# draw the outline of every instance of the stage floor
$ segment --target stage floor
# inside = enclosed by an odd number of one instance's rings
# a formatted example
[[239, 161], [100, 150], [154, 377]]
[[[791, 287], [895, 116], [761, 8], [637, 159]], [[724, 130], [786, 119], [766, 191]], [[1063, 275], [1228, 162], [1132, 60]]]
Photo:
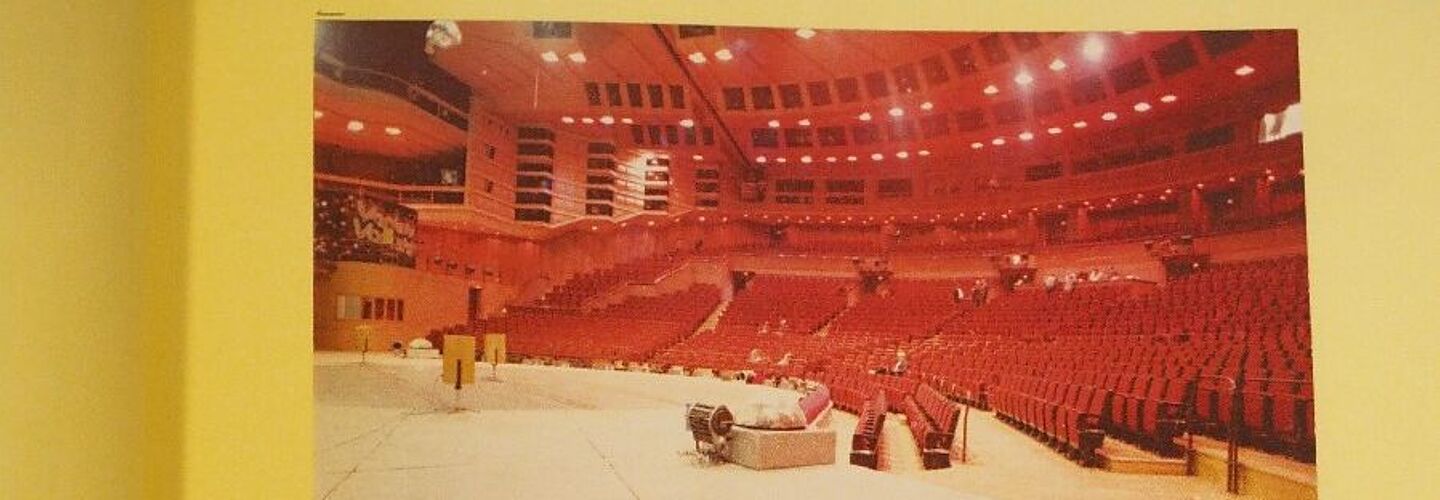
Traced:
[[439, 360], [409, 360], [373, 353], [364, 365], [354, 353], [317, 353], [315, 364], [316, 412], [316, 499], [574, 498], [594, 499], [891, 498], [1232, 498], [1219, 486], [1195, 477], [1135, 476], [1081, 468], [983, 412], [971, 412], [969, 463], [938, 471], [920, 471], [914, 449], [901, 415], [892, 414], [886, 428], [888, 473], [848, 465], [849, 438], [856, 418], [836, 410], [831, 419], [837, 434], [836, 464], [761, 472], [730, 464], [711, 465], [698, 460], [683, 422], [683, 405], [692, 402], [740, 402], [760, 392], [779, 390], [705, 378], [521, 365], [499, 366], [499, 381], [488, 381], [489, 366], [480, 366], [480, 381], [458, 395], [439, 381]]

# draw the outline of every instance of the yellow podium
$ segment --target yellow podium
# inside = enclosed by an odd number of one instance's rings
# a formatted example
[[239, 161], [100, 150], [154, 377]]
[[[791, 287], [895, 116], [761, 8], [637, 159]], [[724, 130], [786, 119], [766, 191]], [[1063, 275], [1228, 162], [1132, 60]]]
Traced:
[[492, 372], [491, 379], [497, 379], [496, 369], [499, 364], [505, 363], [507, 359], [506, 342], [506, 335], [502, 333], [488, 333], [484, 335], [484, 343], [483, 360], [492, 365]]
[[446, 335], [444, 338], [442, 380], [446, 383], [455, 386], [457, 390], [463, 385], [473, 385], [475, 381], [475, 367], [476, 351], [475, 338], [467, 335]]

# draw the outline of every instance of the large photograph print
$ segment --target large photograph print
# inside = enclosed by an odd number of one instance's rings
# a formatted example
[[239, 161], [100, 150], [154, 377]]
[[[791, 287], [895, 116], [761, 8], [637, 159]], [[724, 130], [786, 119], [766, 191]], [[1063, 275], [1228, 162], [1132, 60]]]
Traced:
[[328, 21], [317, 22], [314, 61], [314, 340], [316, 498], [716, 498], [1316, 498], [1315, 423], [1297, 32], [1290, 30], [1031, 32], [864, 31], [823, 28], [466, 20]]

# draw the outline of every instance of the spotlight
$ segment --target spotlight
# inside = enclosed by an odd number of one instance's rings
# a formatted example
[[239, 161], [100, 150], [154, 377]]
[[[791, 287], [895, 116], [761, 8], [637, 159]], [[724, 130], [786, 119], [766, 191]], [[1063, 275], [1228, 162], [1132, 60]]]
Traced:
[[812, 29], [808, 28], [800, 28], [795, 31], [795, 35], [803, 39], [810, 39], [816, 35], [816, 31]]
[[707, 62], [707, 58], [703, 52], [696, 51], [689, 54], [688, 59], [692, 62], [696, 64], [703, 64]]
[[567, 56], [569, 60], [575, 63], [586, 63], [587, 59], [584, 53], [578, 51], [571, 53]]
[[353, 133], [357, 133], [365, 129], [365, 124], [358, 120], [350, 120], [347, 124], [347, 130]]
[[724, 61], [728, 61], [733, 59], [733, 53], [728, 49], [720, 49], [715, 52], [714, 55], [717, 60]]
[[541, 54], [542, 60], [552, 63], [561, 61], [557, 53], [553, 51], [548, 51]]

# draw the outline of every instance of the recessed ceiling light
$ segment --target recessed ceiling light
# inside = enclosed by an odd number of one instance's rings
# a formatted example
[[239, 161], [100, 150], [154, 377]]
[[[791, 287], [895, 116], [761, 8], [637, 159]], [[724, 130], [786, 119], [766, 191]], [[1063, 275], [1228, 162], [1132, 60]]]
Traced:
[[726, 61], [733, 59], [733, 53], [728, 49], [720, 49], [715, 52], [714, 55], [717, 60]]
[[704, 159], [703, 155], [696, 154], [692, 156], [692, 160], [697, 161], [703, 161]]
[[1004, 145], [1006, 142], [1005, 138], [997, 137], [991, 141], [992, 145], [999, 146]]
[[862, 112], [859, 116], [858, 114], [858, 119], [862, 121], [868, 121], [872, 119], [872, 117], [871, 113], [867, 112]]
[[325, 113], [321, 110], [316, 109], [318, 110], [314, 110], [314, 117], [315, 119], [319, 119], [323, 117]]
[[764, 163], [768, 162], [766, 157], [762, 155], [763, 156], [757, 156], [754, 160], [758, 163]]
[[930, 155], [930, 151], [928, 150], [922, 149], [917, 152], [918, 156], [926, 157]]
[[1106, 50], [1105, 44], [1098, 35], [1091, 35], [1084, 42], [1082, 48], [1082, 53], [1087, 60], [1094, 62], [1098, 61], [1103, 57]]
[[1050, 134], [1053, 135], [1057, 135], [1061, 133], [1062, 133], [1062, 129], [1059, 127], [1051, 127], [1046, 131]]
[[797, 122], [799, 126], [806, 127], [810, 126], [811, 125], [811, 121], [807, 118], [808, 119], [802, 119]]
[[983, 89], [983, 93], [987, 95], [996, 95], [999, 91], [998, 87], [992, 84], [987, 86]]
[[900, 159], [906, 159], [909, 157], [909, 153], [906, 151], [899, 151], [901, 152], [897, 152], [895, 156]]
[[1134, 105], [1134, 110], [1138, 112], [1145, 112], [1151, 109], [1151, 105], [1146, 102], [1140, 102]]
[[569, 60], [575, 63], [584, 63], [588, 60], [583, 52], [578, 51], [569, 54], [568, 56]]
[[800, 158], [801, 162], [807, 164], [812, 163], [813, 159], [810, 155], [805, 155]]
[[588, 117], [583, 117], [582, 119], [581, 117], [581, 122], [585, 124], [592, 124], [596, 121], [592, 118]]
[[1161, 97], [1160, 101], [1164, 103], [1172, 103], [1176, 101], [1177, 97], [1172, 94], [1168, 94]]
[[612, 124], [616, 121], [612, 116], [608, 115], [604, 115], [599, 118], [599, 122], [603, 124], [608, 125]]
[[689, 128], [694, 127], [695, 123], [693, 119], [686, 118], [679, 121], [679, 124], [683, 127]]
[[1068, 66], [1063, 60], [1059, 58], [1054, 58], [1051, 62], [1048, 67], [1054, 71], [1061, 71], [1067, 68]]
[[1023, 71], [1014, 76], [1014, 80], [1017, 84], [1024, 85], [1028, 85], [1034, 82], [1034, 78], [1029, 72]]
[[984, 146], [985, 145], [980, 142], [973, 142], [971, 145], [972, 149], [976, 149], [977, 150], [983, 148]]
[[778, 128], [782, 125], [778, 119], [769, 120], [768, 125], [771, 128]]
[[347, 130], [351, 132], [358, 132], [362, 131], [365, 127], [364, 123], [358, 120], [350, 120], [347, 124]]
[[1106, 112], [1101, 115], [1101, 119], [1107, 121], [1113, 121], [1117, 119], [1118, 115], [1113, 112]]
[[1019, 133], [1018, 138], [1024, 141], [1028, 141], [1034, 139], [1034, 134], [1028, 131]]
[[884, 155], [880, 153], [873, 153], [870, 158], [877, 161], [884, 159]]
[[1084, 128], [1088, 125], [1087, 122], [1083, 121], [1077, 121], [1072, 124], [1073, 128], [1080, 129]]
[[572, 117], [568, 116], [564, 116], [560, 118], [562, 122], [567, 124], [571, 124], [575, 123], [575, 119]]
[[827, 163], [833, 163], [837, 162], [837, 158], [834, 156], [829, 156], [825, 159]]
[[778, 157], [774, 160], [778, 163], [782, 164], [787, 163], [787, 159], [784, 157]]
[[1242, 65], [1235, 70], [1235, 74], [1239, 76], [1246, 76], [1251, 74], [1255, 72], [1255, 68], [1248, 65]]
[[707, 62], [707, 58], [703, 52], [696, 51], [689, 54], [688, 59], [692, 62], [698, 64], [703, 64]]
[[928, 101], [924, 101], [926, 102], [921, 103], [919, 107], [923, 110], [927, 111], [932, 110], [934, 106], [932, 102]]
[[387, 135], [392, 136], [397, 136], [401, 135], [402, 131], [400, 128], [393, 126], [387, 126], [384, 130]]
[[896, 107], [892, 107], [888, 112], [889, 115], [893, 117], [899, 117], [904, 115], [904, 110], [898, 106]]
[[561, 61], [557, 53], [553, 51], [548, 51], [541, 54], [542, 60], [552, 63]]
[[633, 124], [634, 120], [630, 118], [626, 117], [628, 118], [622, 118], [620, 121], [625, 124]]
[[808, 28], [800, 28], [795, 31], [795, 35], [803, 39], [810, 39], [816, 35], [816, 31], [812, 29]]
[[859, 159], [854, 155], [850, 155], [846, 157], [846, 161], [849, 162], [855, 162]]

